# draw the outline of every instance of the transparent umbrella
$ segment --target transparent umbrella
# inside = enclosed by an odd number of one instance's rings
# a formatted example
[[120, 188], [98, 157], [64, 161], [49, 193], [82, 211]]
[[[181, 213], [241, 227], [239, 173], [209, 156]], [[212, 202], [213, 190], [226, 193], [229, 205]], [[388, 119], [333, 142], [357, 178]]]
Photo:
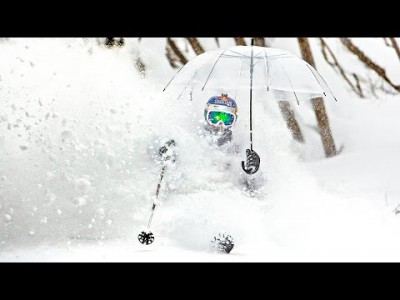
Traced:
[[203, 91], [207, 89], [216, 90], [221, 89], [228, 90], [249, 89], [250, 139], [250, 149], [246, 150], [247, 162], [242, 161], [242, 169], [249, 174], [254, 174], [259, 169], [260, 159], [253, 149], [252, 106], [253, 90], [272, 92], [275, 100], [295, 101], [299, 104], [301, 100], [306, 100], [318, 97], [330, 97], [337, 101], [331, 90], [322, 77], [310, 64], [287, 51], [279, 49], [253, 46], [253, 39], [251, 46], [238, 46], [227, 49], [206, 52], [189, 61], [186, 65], [182, 67], [168, 83], [164, 89], [172, 89], [178, 93], [178, 99], [186, 92]]
[[310, 65], [305, 61], [287, 51], [278, 49], [254, 46], [236, 46], [229, 49], [205, 52], [191, 60], [177, 72], [164, 89], [176, 89], [179, 97], [186, 91], [190, 91], [221, 88], [228, 89], [262, 89], [273, 92], [274, 99], [290, 101], [293, 100], [297, 102], [317, 97], [331, 97], [336, 100], [332, 92], [320, 74]]

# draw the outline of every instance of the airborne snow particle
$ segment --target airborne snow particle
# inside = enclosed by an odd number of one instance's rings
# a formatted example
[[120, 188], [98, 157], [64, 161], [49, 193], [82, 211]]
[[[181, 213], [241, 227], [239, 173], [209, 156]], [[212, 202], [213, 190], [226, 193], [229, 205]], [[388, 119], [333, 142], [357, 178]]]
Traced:
[[29, 233], [29, 235], [34, 235], [35, 233], [35, 231], [34, 230], [30, 230]]
[[49, 171], [47, 171], [46, 174], [46, 180], [50, 180], [54, 178], [55, 176], [55, 174]]
[[80, 178], [75, 181], [75, 182], [80, 191], [86, 191], [90, 188], [91, 184], [91, 183], [88, 179], [84, 178]]
[[11, 215], [7, 214], [6, 215], [5, 213], [4, 218], [6, 222], [10, 222], [12, 218]]
[[103, 219], [105, 216], [105, 212], [103, 208], [98, 208], [97, 213], [98, 211], [100, 219]]
[[76, 197], [77, 205], [80, 206], [86, 205], [86, 199], [83, 197], [78, 197], [77, 199]]
[[66, 131], [62, 131], [61, 135], [63, 139], [69, 138], [72, 137], [72, 132], [68, 130], [64, 130]]
[[29, 148], [25, 145], [21, 145], [19, 146], [21, 150], [26, 150]]
[[110, 219], [109, 219], [106, 221], [107, 225], [111, 225], [112, 224], [112, 220]]

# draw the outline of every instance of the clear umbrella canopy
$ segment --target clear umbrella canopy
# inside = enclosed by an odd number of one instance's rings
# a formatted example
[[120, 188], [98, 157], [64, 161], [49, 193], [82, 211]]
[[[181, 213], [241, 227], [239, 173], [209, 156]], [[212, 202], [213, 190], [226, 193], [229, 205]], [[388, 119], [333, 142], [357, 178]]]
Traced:
[[320, 74], [308, 63], [287, 51], [271, 48], [252, 46], [237, 46], [224, 50], [211, 51], [203, 53], [190, 61], [178, 71], [166, 87], [177, 92], [179, 97], [188, 92], [215, 90], [235, 91], [250, 88], [250, 74], [252, 74], [252, 89], [257, 90], [272, 91], [276, 100], [292, 100], [299, 101], [317, 97], [334, 97], [330, 89]]

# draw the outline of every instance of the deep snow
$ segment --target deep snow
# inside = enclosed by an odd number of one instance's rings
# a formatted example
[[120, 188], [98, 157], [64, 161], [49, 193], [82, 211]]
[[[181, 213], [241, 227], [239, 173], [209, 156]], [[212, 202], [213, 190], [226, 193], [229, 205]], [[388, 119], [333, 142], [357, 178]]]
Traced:
[[[331, 261], [400, 260], [399, 217], [393, 211], [399, 203], [400, 190], [396, 182], [400, 168], [397, 135], [400, 96], [383, 96], [379, 99], [356, 99], [315, 50], [318, 69], [340, 101], [326, 103], [336, 144], [344, 148], [339, 156], [324, 160], [319, 136], [311, 129], [304, 131], [307, 143], [303, 146], [293, 142], [275, 102], [266, 95], [256, 95], [255, 101], [254, 146], [261, 156], [260, 175], [265, 184], [255, 197], [249, 197], [239, 183], [242, 177], [240, 166], [248, 141], [247, 94], [237, 96], [240, 113], [232, 142], [240, 147], [240, 155], [225, 155], [202, 138], [203, 107], [210, 95], [195, 94], [192, 102], [161, 92], [162, 88], [174, 73], [164, 56], [163, 39], [145, 39], [138, 45], [136, 39], [129, 39], [123, 49], [108, 49], [100, 46], [95, 39], [12, 39], [0, 41], [0, 178], [0, 261]], [[167, 169], [161, 192], [161, 204], [154, 217], [153, 227], [157, 242], [150, 246], [139, 245], [136, 238], [147, 221], [160, 170], [155, 152], [166, 138], [174, 138], [177, 143], [177, 164]], [[227, 232], [234, 236], [236, 245], [230, 255], [217, 254], [209, 250], [209, 240], [219, 232]], [[294, 107], [303, 129], [315, 126], [315, 118], [309, 104]], [[274, 47], [281, 47], [297, 55], [294, 39], [273, 39]], [[142, 78], [135, 69], [134, 58], [139, 53], [147, 66], [146, 78]], [[207, 49], [214, 49], [213, 39], [200, 39]], [[230, 47], [230, 39], [222, 39], [222, 46]], [[230, 171], [224, 167], [231, 163]]]

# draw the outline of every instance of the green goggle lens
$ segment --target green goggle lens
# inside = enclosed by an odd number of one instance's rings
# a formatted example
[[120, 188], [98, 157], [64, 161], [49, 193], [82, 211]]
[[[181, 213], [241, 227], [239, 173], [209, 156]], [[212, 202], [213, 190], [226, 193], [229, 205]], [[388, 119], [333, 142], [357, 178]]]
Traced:
[[208, 114], [208, 120], [213, 124], [218, 124], [221, 120], [225, 126], [229, 126], [233, 124], [234, 120], [234, 115], [229, 113], [223, 112], [213, 111]]

